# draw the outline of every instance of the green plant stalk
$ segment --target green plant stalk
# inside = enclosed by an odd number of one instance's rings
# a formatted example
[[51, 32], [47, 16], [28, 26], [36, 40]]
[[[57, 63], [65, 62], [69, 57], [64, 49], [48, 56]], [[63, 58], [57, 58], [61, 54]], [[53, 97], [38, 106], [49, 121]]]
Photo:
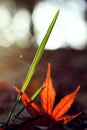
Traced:
[[12, 110], [9, 114], [7, 121], [7, 125], [8, 125], [12, 118], [12, 116], [18, 102], [19, 100], [20, 102], [21, 96], [25, 91], [25, 90], [31, 79], [33, 75], [37, 65], [42, 55], [46, 44], [51, 33], [55, 23], [59, 14], [60, 10], [58, 10], [55, 15], [51, 22], [51, 24], [50, 24], [46, 33], [40, 45], [40, 46], [37, 51], [34, 58], [29, 70], [25, 79], [23, 86], [22, 86], [20, 94], [18, 94], [16, 102]]
[[[20, 95], [19, 94], [14, 105], [11, 111], [8, 116], [8, 118], [6, 124], [7, 126], [12, 118], [12, 113], [13, 113], [15, 109], [18, 102], [19, 102], [18, 98], [19, 100]], [[21, 93], [20, 92], [20, 94], [21, 94]]]
[[21, 89], [22, 94], [25, 90], [31, 79], [33, 75], [37, 65], [42, 55], [46, 44], [51, 33], [55, 23], [59, 14], [59, 11], [61, 10], [58, 10], [55, 15], [47, 31], [47, 32], [44, 37], [40, 45], [40, 46], [37, 51], [34, 58], [30, 68], [28, 72], [23, 85]]

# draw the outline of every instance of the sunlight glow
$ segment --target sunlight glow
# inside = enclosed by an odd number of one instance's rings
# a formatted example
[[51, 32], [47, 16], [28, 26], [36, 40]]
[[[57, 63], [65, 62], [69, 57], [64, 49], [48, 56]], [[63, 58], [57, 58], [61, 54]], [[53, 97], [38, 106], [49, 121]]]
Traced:
[[87, 28], [87, 26], [85, 20], [83, 18], [83, 14], [86, 7], [84, 1], [81, 0], [79, 3], [74, 0], [72, 1], [67, 1], [65, 2], [62, 0], [58, 2], [57, 0], [53, 1], [54, 0], [46, 0], [48, 1], [39, 2], [35, 7], [32, 16], [33, 25], [34, 25], [35, 38], [37, 45], [39, 45], [44, 35], [51, 20], [54, 14], [58, 8], [60, 8], [60, 12], [59, 17], [50, 37], [47, 44], [45, 49], [48, 49], [53, 50], [62, 47], [71, 46], [72, 48], [81, 49], [85, 47], [87, 40], [86, 32]]
[[[87, 24], [85, 20], [84, 19], [84, 12], [86, 8], [86, 4], [85, 1], [81, 0], [78, 3], [78, 0], [54, 0], [45, 0], [37, 3], [33, 10], [32, 17], [29, 11], [29, 10], [22, 8], [18, 9], [16, 6], [15, 2], [12, 0], [8, 0], [6, 1], [2, 1], [0, 4], [0, 45], [6, 47], [8, 47], [12, 45], [12, 44], [16, 44], [21, 47], [24, 48], [25, 48], [29, 47], [33, 42], [36, 47], [39, 46], [42, 40], [53, 17], [55, 13], [58, 9], [60, 9], [60, 13], [57, 21], [52, 32], [45, 48], [45, 49], [54, 50], [59, 48], [70, 47], [77, 49], [82, 49], [86, 46], [87, 42]], [[33, 24], [34, 37], [32, 37], [31, 30], [31, 21]]]
[[[29, 46], [31, 43], [31, 35], [30, 31], [31, 23], [31, 17], [30, 12], [26, 9], [16, 9], [15, 6], [16, 6], [15, 3], [10, 1], [10, 0], [7, 1], [9, 2], [5, 1], [4, 2], [0, 4], [0, 45], [5, 47], [9, 47], [11, 45], [15, 43], [16, 44], [21, 47], [25, 48]], [[13, 7], [13, 11], [12, 9], [11, 7]]]

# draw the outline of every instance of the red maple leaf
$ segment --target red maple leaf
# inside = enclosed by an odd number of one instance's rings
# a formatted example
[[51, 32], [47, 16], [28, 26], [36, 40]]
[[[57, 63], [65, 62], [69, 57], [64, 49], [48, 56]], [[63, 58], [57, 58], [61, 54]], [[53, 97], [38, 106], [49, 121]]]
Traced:
[[[58, 104], [54, 107], [54, 110], [53, 108], [56, 94], [55, 89], [53, 86], [51, 76], [51, 66], [49, 62], [48, 67], [48, 69], [46, 79], [42, 86], [42, 90], [43, 89], [40, 94], [41, 100], [41, 106], [39, 106], [33, 102], [29, 96], [27, 95], [25, 94], [27, 93], [22, 94], [21, 101], [22, 99], [22, 102], [28, 111], [32, 116], [35, 116], [42, 115], [43, 119], [42, 117], [39, 122], [41, 124], [42, 121], [42, 124], [49, 124], [53, 122], [60, 122], [58, 123], [62, 122], [62, 124], [65, 124], [69, 122], [80, 114], [81, 113], [75, 114], [77, 115], [67, 116], [63, 116], [69, 109], [73, 103], [77, 93], [78, 93], [78, 92], [80, 88], [80, 86], [78, 86], [76, 90], [73, 92], [69, 94], [62, 98]], [[20, 92], [20, 88], [19, 90], [16, 86], [15, 89], [19, 94]]]

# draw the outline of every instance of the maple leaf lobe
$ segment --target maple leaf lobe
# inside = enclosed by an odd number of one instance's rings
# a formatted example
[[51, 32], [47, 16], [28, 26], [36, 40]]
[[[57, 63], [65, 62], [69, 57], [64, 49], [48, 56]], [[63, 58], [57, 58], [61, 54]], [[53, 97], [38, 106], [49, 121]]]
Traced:
[[47, 114], [51, 115], [52, 114], [53, 104], [54, 106], [55, 97], [56, 93], [52, 83], [51, 74], [51, 65], [49, 62], [48, 67], [48, 68], [45, 82], [43, 83], [42, 88], [44, 88], [40, 95], [41, 97], [41, 103], [43, 108], [46, 113], [47, 111]]

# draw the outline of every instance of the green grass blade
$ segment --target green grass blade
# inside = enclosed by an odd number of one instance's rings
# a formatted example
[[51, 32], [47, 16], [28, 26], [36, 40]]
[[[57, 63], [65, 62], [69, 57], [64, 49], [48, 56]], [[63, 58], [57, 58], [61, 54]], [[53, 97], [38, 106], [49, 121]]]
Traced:
[[34, 58], [29, 70], [24, 81], [24, 83], [21, 89], [21, 90], [20, 94], [18, 94], [15, 105], [14, 106], [8, 117], [7, 122], [7, 126], [11, 120], [13, 116], [13, 113], [19, 100], [21, 99], [21, 95], [26, 91], [24, 90], [28, 87], [27, 86], [29, 83], [33, 75], [37, 65], [42, 55], [46, 44], [51, 33], [55, 23], [59, 14], [60, 10], [58, 10], [55, 15], [51, 22], [51, 24], [50, 24], [46, 33], [42, 41], [40, 46], [37, 51]]
[[25, 90], [31, 79], [33, 75], [37, 65], [42, 55], [46, 44], [51, 33], [55, 23], [59, 14], [59, 11], [61, 10], [58, 10], [55, 15], [47, 31], [47, 32], [44, 37], [39, 48], [38, 49], [35, 56], [30, 68], [28, 72], [23, 85], [21, 89], [21, 91], [23, 94]]

